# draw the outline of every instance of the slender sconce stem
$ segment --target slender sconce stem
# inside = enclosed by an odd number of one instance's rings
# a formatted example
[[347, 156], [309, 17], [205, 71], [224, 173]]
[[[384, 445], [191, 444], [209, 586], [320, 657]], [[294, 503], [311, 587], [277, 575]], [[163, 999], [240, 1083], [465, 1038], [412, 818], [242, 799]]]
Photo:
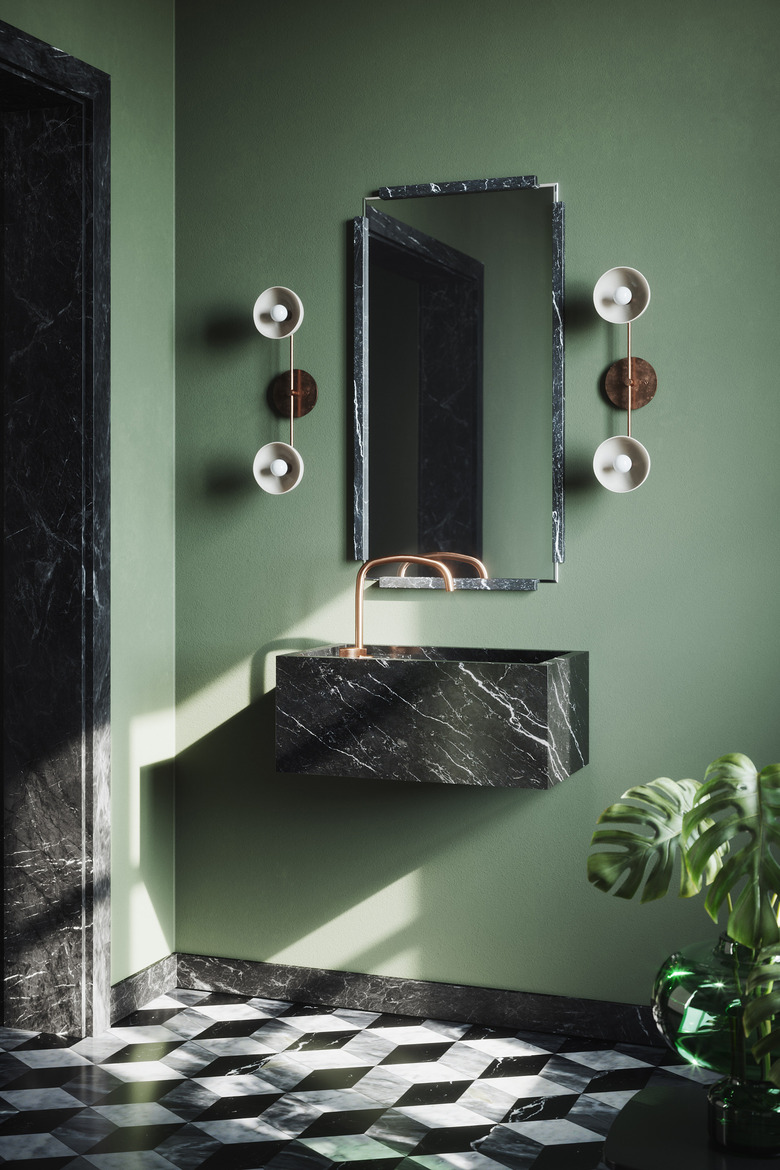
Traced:
[[294, 426], [293, 422], [294, 414], [294, 376], [293, 372], [294, 366], [293, 332], [289, 335], [290, 357], [290, 446], [294, 448], [294, 432], [293, 430]]
[[632, 375], [631, 331], [631, 321], [627, 321], [627, 435], [631, 438], [632, 391], [633, 384]]

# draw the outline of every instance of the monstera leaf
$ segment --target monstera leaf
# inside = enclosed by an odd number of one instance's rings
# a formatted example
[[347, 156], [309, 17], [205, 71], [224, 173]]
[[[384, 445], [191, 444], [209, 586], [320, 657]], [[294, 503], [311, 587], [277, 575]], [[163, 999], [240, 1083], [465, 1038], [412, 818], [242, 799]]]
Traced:
[[701, 785], [690, 778], [677, 781], [660, 777], [647, 784], [630, 788], [619, 801], [607, 808], [597, 822], [608, 827], [595, 830], [591, 844], [595, 847], [608, 846], [606, 850], [599, 848], [588, 857], [588, 878], [597, 888], [626, 899], [633, 898], [644, 882], [640, 901], [645, 902], [660, 898], [666, 894], [671, 882], [675, 860], [679, 856], [681, 865], [680, 896], [689, 897], [698, 892], [703, 880], [711, 881], [719, 865], [718, 853], [696, 878], [688, 870], [684, 851], [680, 847], [684, 818], [691, 810]]
[[780, 942], [777, 895], [780, 890], [780, 764], [769, 765], [759, 774], [748, 757], [740, 754], [724, 755], [710, 765], [690, 811], [686, 812], [683, 825], [683, 844], [692, 880], [700, 884], [714, 857], [722, 857], [722, 864], [708, 891], [704, 906], [715, 922], [724, 900], [728, 899], [729, 913], [726, 929], [732, 939], [754, 950]]
[[775, 988], [775, 982], [780, 983], [780, 943], [762, 949], [757, 957], [756, 962], [747, 983], [747, 991], [750, 998], [746, 1004], [743, 1017], [746, 1036], [756, 1029], [763, 1035], [752, 1048], [752, 1052], [757, 1061], [766, 1061], [765, 1076], [780, 1088], [780, 1028], [772, 1029], [774, 1018], [780, 1014], [780, 987]]

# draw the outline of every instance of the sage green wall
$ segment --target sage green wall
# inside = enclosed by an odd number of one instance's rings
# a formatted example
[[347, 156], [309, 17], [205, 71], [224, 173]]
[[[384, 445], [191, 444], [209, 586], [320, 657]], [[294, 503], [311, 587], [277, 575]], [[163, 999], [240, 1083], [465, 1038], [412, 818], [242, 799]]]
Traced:
[[[187, 0], [177, 12], [177, 737], [177, 948], [184, 951], [627, 1001], [647, 1001], [653, 970], [675, 945], [712, 932], [700, 904], [671, 900], [641, 907], [602, 896], [585, 882], [585, 855], [596, 814], [629, 785], [662, 775], [699, 777], [717, 754], [742, 749], [762, 765], [777, 758], [777, 394], [773, 378], [778, 295], [777, 220], [767, 196], [778, 187], [776, 0], [669, 0], [533, 3], [520, 0], [398, 0], [386, 5]], [[365, 619], [371, 640], [586, 649], [591, 661], [591, 765], [550, 792], [495, 791], [275, 775], [273, 738], [273, 657], [279, 651], [349, 638], [355, 566], [346, 560], [348, 389], [346, 222], [377, 185], [525, 173], [559, 183], [567, 208], [567, 557], [559, 583], [530, 594], [368, 596]], [[600, 397], [599, 378], [624, 345], [624, 335], [595, 316], [590, 295], [597, 276], [616, 263], [637, 266], [650, 280], [653, 302], [635, 328], [635, 349], [658, 369], [658, 398], [635, 417], [635, 434], [650, 450], [654, 468], [642, 489], [622, 498], [598, 487], [590, 466], [596, 446], [625, 423]], [[286, 431], [264, 406], [264, 386], [286, 361], [286, 348], [254, 333], [250, 310], [259, 291], [276, 282], [295, 288], [306, 306], [295, 357], [320, 383], [320, 404], [295, 430], [307, 473], [293, 494], [272, 498], [255, 488], [250, 469], [256, 448]]]
[[112, 121], [112, 538], [112, 976], [116, 981], [169, 953], [173, 945], [173, 863], [172, 784], [170, 769], [159, 765], [173, 756], [173, 140], [173, 0], [133, 0], [131, 5], [99, 0], [1, 0], [0, 18], [111, 75]]

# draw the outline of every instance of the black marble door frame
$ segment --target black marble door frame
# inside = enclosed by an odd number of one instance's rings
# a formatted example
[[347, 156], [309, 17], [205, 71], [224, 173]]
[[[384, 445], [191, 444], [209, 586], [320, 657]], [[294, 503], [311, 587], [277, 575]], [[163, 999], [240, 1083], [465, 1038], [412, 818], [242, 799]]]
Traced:
[[4, 608], [4, 1025], [72, 1036], [99, 1032], [109, 1024], [110, 859], [109, 388], [109, 76], [0, 21], [0, 106], [3, 152], [3, 312], [5, 589]]

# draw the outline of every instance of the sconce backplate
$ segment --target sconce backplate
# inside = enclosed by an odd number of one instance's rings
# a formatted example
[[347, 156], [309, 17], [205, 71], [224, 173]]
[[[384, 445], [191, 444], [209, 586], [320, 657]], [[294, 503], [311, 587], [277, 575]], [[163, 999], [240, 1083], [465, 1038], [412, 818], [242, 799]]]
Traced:
[[[316, 404], [318, 396], [317, 384], [311, 375], [304, 370], [293, 369], [293, 384], [294, 402], [293, 417], [299, 418], [309, 413]], [[279, 415], [286, 418], [290, 418], [290, 375], [289, 371], [277, 376], [270, 384], [268, 395], [270, 403]]]
[[[632, 410], [641, 408], [653, 399], [657, 388], [657, 376], [653, 367], [643, 359], [632, 356], [632, 379], [633, 383], [631, 399]], [[605, 389], [608, 397], [615, 406], [626, 410], [628, 406], [628, 358], [623, 358], [612, 364], [607, 371], [605, 377]]]

